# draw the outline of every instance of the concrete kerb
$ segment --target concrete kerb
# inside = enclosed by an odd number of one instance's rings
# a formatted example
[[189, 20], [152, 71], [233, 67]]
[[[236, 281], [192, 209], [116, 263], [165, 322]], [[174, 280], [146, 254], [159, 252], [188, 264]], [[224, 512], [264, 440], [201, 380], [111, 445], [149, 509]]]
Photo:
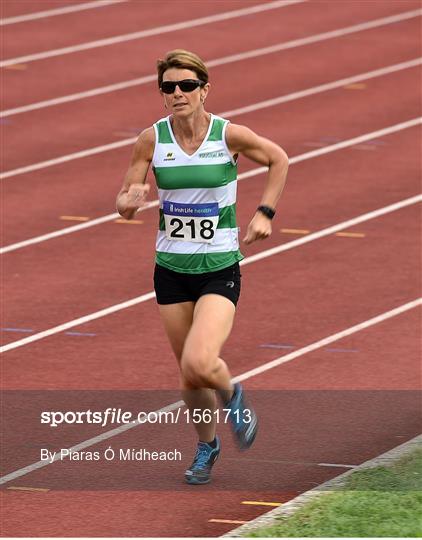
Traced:
[[340, 475], [298, 496], [279, 507], [266, 513], [251, 521], [226, 533], [221, 537], [242, 537], [262, 527], [267, 527], [276, 525], [280, 517], [288, 517], [292, 515], [306, 504], [318, 497], [332, 492], [343, 486], [347, 477], [357, 470], [361, 470], [390, 465], [419, 447], [422, 448], [422, 434], [406, 442]]

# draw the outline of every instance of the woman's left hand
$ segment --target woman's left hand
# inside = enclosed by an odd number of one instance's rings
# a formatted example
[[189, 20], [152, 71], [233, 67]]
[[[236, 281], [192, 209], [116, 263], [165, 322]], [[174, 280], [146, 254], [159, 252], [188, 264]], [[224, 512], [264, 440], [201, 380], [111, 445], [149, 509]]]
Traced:
[[256, 240], [261, 240], [266, 238], [270, 236], [272, 232], [271, 220], [266, 216], [260, 212], [257, 212], [254, 217], [251, 221], [248, 226], [246, 235], [243, 240], [246, 244], [250, 244]]

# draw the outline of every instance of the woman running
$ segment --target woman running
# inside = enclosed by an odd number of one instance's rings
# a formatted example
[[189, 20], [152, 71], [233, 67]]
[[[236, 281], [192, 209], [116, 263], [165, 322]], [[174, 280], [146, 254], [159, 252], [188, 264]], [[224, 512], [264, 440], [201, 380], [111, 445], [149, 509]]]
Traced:
[[243, 240], [247, 244], [270, 236], [275, 207], [284, 186], [288, 167], [288, 156], [278, 145], [256, 134], [246, 127], [234, 124], [205, 110], [204, 106], [210, 89], [208, 71], [202, 60], [194, 53], [179, 49], [170, 52], [157, 63], [159, 91], [170, 114], [142, 132], [136, 142], [131, 163], [117, 198], [117, 209], [124, 218], [131, 219], [144, 204], [150, 187], [145, 183], [148, 169], [151, 163], [158, 187], [160, 215], [156, 244], [156, 260], [154, 284], [159, 311], [169, 340], [179, 364], [183, 399], [191, 413], [202, 411], [201, 421], [194, 424], [199, 440], [193, 463], [184, 476], [189, 484], [209, 483], [211, 470], [220, 452], [220, 441], [216, 433], [217, 394], [226, 410], [240, 449], [249, 448], [255, 439], [257, 428], [256, 413], [245, 402], [243, 389], [239, 383], [232, 384], [230, 371], [219, 354], [230, 333], [240, 292], [241, 276], [238, 263], [243, 259], [239, 246], [236, 218], [237, 157], [240, 153], [258, 163], [269, 167], [267, 182], [261, 199]]

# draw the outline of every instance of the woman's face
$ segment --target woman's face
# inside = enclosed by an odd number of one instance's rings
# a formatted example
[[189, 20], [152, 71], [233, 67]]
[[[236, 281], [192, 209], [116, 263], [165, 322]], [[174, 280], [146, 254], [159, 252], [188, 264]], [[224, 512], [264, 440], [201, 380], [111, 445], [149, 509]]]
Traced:
[[[170, 94], [163, 93], [160, 89], [160, 91], [164, 98], [166, 107], [175, 115], [182, 117], [187, 116], [202, 107], [208, 92], [210, 84], [206, 84], [205, 86], [197, 88], [191, 92], [182, 92], [178, 86], [176, 86], [174, 93]], [[187, 69], [170, 68], [163, 73], [163, 81], [181, 81], [187, 79], [199, 80], [195, 72]]]

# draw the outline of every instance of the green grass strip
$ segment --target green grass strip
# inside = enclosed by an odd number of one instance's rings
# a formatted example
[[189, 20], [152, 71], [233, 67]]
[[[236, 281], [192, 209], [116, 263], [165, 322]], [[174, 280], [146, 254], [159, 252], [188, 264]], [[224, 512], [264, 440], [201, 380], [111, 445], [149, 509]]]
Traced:
[[280, 516], [276, 525], [251, 532], [247, 537], [422, 537], [422, 449], [417, 449], [389, 466], [382, 466], [353, 472], [345, 481], [344, 485], [336, 491], [317, 497], [289, 516]]

